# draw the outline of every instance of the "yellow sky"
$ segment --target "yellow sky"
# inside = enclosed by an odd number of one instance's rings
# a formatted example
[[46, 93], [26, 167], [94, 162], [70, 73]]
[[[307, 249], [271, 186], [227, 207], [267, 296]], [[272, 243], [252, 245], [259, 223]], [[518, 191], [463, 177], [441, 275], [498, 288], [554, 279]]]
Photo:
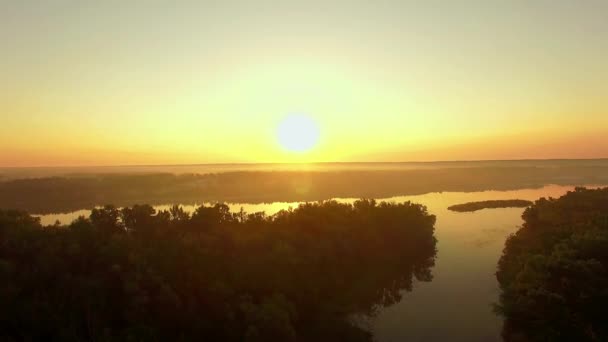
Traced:
[[[608, 157], [608, 2], [599, 0], [579, 1], [336, 1], [280, 2], [246, 1], [129, 1], [8, 1], [0, 2], [0, 166], [148, 164], [234, 162], [381, 161]], [[311, 117], [320, 129], [320, 141], [311, 151], [301, 154], [289, 153], [278, 144], [276, 130], [281, 120], [293, 113]]]

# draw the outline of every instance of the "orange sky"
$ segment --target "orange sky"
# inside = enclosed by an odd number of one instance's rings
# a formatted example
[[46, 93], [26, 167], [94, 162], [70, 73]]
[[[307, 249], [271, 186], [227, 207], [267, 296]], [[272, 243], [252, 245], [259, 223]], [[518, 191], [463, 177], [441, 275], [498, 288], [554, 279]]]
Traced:
[[[155, 164], [248, 162], [383, 161], [555, 158], [608, 158], [608, 40], [608, 2], [592, 0], [583, 2], [542, 0], [531, 2], [475, 1], [452, 2], [389, 1], [371, 2], [270, 2], [228, 1], [213, 5], [187, 1], [157, 2], [81, 1], [77, 3], [0, 2], [0, 43], [3, 49], [0, 65], [0, 166]], [[318, 126], [319, 139], [310, 151], [290, 152], [276, 139], [281, 122], [294, 113], [308, 117]]]

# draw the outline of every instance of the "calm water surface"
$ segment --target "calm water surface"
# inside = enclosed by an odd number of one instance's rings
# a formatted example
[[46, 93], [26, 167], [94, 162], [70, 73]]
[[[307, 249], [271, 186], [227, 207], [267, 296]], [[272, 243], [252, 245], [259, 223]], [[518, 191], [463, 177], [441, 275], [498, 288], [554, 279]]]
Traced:
[[[415, 196], [394, 197], [382, 200], [399, 202], [410, 201], [427, 205], [429, 212], [437, 215], [436, 232], [438, 251], [436, 265], [432, 270], [434, 281], [415, 283], [413, 292], [405, 293], [400, 303], [380, 310], [377, 316], [366, 323], [380, 342], [445, 340], [454, 341], [500, 341], [501, 319], [492, 312], [492, 304], [498, 300], [498, 286], [494, 273], [507, 236], [516, 231], [521, 222], [522, 208], [487, 209], [471, 213], [448, 212], [447, 206], [465, 202], [498, 199], [520, 199], [535, 200], [541, 197], [559, 197], [574, 187], [550, 185], [539, 189], [524, 189], [512, 191], [491, 191], [464, 193], [458, 192], [432, 193]], [[238, 210], [242, 207], [247, 212], [265, 211], [269, 214], [291, 207], [296, 207], [298, 203], [276, 202], [265, 204], [250, 204], [236, 203], [230, 204], [231, 209]], [[88, 216], [90, 211], [83, 210], [71, 213], [40, 216], [43, 224], [51, 224], [57, 220], [66, 223], [81, 215]], [[168, 209], [171, 205], [155, 206], [159, 209]], [[186, 210], [193, 211], [195, 206], [184, 206]], [[349, 203], [355, 199], [336, 199]]]

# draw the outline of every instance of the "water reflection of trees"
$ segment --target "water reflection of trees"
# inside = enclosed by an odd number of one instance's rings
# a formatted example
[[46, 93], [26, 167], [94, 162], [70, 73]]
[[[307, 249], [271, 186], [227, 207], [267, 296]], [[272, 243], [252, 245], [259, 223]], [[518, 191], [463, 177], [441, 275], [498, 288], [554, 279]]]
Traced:
[[17, 340], [117, 340], [304, 341], [369, 341], [371, 334], [348, 320], [354, 314], [373, 314], [377, 308], [397, 303], [405, 291], [411, 291], [413, 280], [430, 281], [436, 250], [434, 231], [435, 217], [427, 213], [425, 207], [411, 203], [391, 204], [362, 200], [350, 205], [331, 201], [304, 205], [269, 217], [261, 213], [230, 212], [225, 204], [199, 208], [191, 215], [176, 206], [168, 211], [157, 212], [148, 205], [128, 207], [120, 210], [110, 206], [94, 210], [89, 218], [80, 218], [67, 226], [41, 227], [37, 220], [22, 212], [0, 211], [0, 328], [0, 336]]
[[503, 254], [499, 262], [497, 276], [501, 289], [500, 302], [497, 306], [498, 312], [505, 317], [503, 335], [506, 341], [608, 341], [608, 317], [605, 313], [608, 301], [608, 188], [593, 190], [578, 188], [558, 199], [540, 199], [523, 213], [524, 225], [507, 240]]
[[347, 171], [339, 172], [233, 172], [217, 174], [193, 175], [152, 174], [80, 176], [0, 181], [0, 208], [12, 208], [25, 210], [33, 214], [43, 214], [75, 211], [81, 209], [91, 209], [98, 204], [111, 203], [121, 207], [143, 202], [149, 204], [223, 202], [245, 203], [315, 201], [339, 197], [346, 198], [385, 198], [393, 196], [422, 194], [427, 192], [503, 190], [538, 187], [548, 184], [570, 185], [589, 184], [608, 184], [608, 166], [565, 166], [561, 167], [486, 167], [421, 170]]

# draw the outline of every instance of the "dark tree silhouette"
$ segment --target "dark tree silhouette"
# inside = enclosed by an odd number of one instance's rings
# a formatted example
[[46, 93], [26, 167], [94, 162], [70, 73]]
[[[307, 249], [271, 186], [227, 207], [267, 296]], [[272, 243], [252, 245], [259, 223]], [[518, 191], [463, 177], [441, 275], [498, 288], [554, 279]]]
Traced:
[[150, 205], [137, 205], [120, 209], [110, 206], [94, 210], [89, 218], [80, 217], [68, 226], [40, 226], [37, 220], [22, 211], [0, 211], [0, 340], [25, 341], [201, 341], [370, 341], [371, 334], [351, 321], [352, 315], [372, 315], [376, 309], [399, 301], [403, 292], [411, 290], [413, 279], [430, 282], [436, 249], [434, 230], [435, 217], [422, 206], [410, 203], [392, 204], [363, 200], [350, 205], [334, 202], [310, 203], [270, 216], [259, 213], [231, 212], [222, 204], [198, 208], [191, 216], [178, 206], [157, 213]]
[[505, 248], [498, 265], [497, 277], [502, 291], [497, 311], [505, 317], [503, 335], [506, 341], [608, 341], [608, 316], [604, 313], [608, 303], [608, 188], [593, 190], [578, 188], [558, 199], [540, 199], [523, 213], [524, 225], [506, 241]]
[[501, 208], [527, 207], [533, 204], [533, 202], [525, 200], [513, 199], [515, 200], [491, 200], [485, 201], [471, 202], [460, 204], [453, 205], [447, 208], [450, 210], [460, 212], [472, 212], [484, 209]]

